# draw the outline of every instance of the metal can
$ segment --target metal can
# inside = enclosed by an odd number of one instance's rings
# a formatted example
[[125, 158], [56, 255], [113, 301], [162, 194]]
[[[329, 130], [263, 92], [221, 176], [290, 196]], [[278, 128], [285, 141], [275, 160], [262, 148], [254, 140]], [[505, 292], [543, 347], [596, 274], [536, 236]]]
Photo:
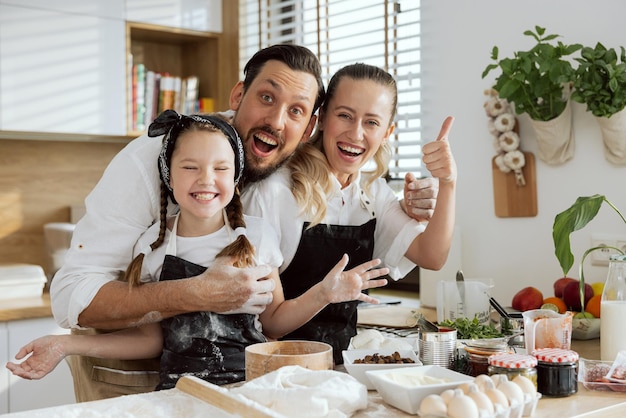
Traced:
[[544, 348], [535, 350], [532, 354], [537, 358], [537, 390], [545, 396], [556, 397], [565, 397], [577, 393], [578, 389], [577, 376], [579, 355], [575, 351], [556, 348]]
[[489, 364], [488, 371], [488, 375], [502, 374], [506, 375], [511, 382], [516, 377], [521, 375], [531, 380], [537, 389], [537, 371], [536, 367], [538, 362], [536, 357], [530, 355], [511, 353], [503, 353], [490, 355], [488, 360]]

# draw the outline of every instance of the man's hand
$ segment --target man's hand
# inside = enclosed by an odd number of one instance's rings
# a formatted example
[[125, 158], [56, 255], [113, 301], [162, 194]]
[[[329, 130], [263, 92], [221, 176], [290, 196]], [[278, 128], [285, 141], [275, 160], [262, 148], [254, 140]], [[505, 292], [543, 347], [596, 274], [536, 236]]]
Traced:
[[198, 297], [203, 299], [196, 302], [202, 304], [203, 300], [211, 305], [214, 309], [205, 309], [220, 313], [239, 313], [258, 314], [264, 311], [267, 305], [273, 301], [274, 280], [266, 279], [273, 269], [269, 265], [263, 265], [246, 268], [238, 268], [233, 266], [234, 258], [226, 257], [219, 257], [203, 274], [196, 276], [204, 282]]
[[416, 179], [412, 173], [407, 173], [405, 177], [404, 194], [404, 200], [407, 214], [419, 222], [429, 221], [433, 214], [438, 193], [439, 183], [437, 178], [426, 178]]
[[370, 303], [377, 304], [377, 300], [361, 292], [363, 290], [384, 286], [388, 283], [386, 279], [375, 279], [389, 273], [389, 269], [385, 268], [373, 269], [380, 264], [380, 260], [376, 259], [359, 265], [348, 271], [343, 271], [348, 264], [349, 258], [345, 253], [342, 258], [325, 277], [321, 283], [323, 293], [328, 303], [337, 303], [358, 300]]

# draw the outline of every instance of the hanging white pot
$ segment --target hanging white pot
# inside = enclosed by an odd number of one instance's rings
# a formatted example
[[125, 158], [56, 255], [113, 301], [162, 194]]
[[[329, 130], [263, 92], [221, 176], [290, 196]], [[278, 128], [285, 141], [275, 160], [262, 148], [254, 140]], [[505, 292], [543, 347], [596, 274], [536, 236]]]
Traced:
[[531, 125], [535, 131], [537, 140], [538, 150], [537, 154], [540, 159], [548, 164], [553, 165], [561, 164], [571, 159], [574, 154], [574, 133], [572, 127], [572, 113], [569, 99], [564, 110], [564, 111], [554, 119], [547, 121], [530, 120]]
[[608, 117], [595, 117], [600, 127], [604, 146], [605, 157], [609, 162], [622, 165], [626, 164], [626, 108]]

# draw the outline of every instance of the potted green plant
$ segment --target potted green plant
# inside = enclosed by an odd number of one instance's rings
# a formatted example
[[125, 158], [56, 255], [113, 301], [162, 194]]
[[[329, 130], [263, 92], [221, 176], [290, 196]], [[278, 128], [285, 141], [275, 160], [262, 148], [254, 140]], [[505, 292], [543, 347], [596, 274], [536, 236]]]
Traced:
[[[499, 69], [500, 73], [494, 86], [500, 97], [513, 103], [516, 114], [526, 113], [529, 117], [537, 135], [539, 156], [544, 161], [551, 164], [559, 164], [573, 157], [573, 132], [571, 128], [571, 112], [567, 90], [574, 79], [574, 69], [570, 61], [564, 58], [583, 48], [581, 44], [566, 45], [559, 41], [555, 45], [553, 41], [561, 35], [545, 34], [545, 28], [535, 25], [535, 32], [528, 30], [523, 33], [536, 41], [536, 45], [527, 51], [518, 51], [510, 58], [499, 59], [499, 50], [497, 46], [492, 48], [491, 59], [496, 63], [489, 64], [481, 74], [484, 79], [492, 70]], [[554, 138], [553, 134], [558, 134], [560, 140]]]
[[[574, 257], [571, 251], [570, 236], [573, 232], [581, 229], [586, 226], [589, 222], [595, 218], [603, 202], [610, 206], [620, 217], [626, 225], [626, 220], [619, 210], [603, 195], [596, 194], [592, 196], [578, 197], [574, 204], [564, 211], [556, 215], [554, 222], [552, 231], [556, 257], [562, 269], [564, 275], [566, 277], [574, 262]], [[584, 310], [585, 283], [583, 266], [585, 259], [591, 252], [608, 248], [613, 249], [622, 254], [624, 253], [618, 248], [610, 246], [599, 246], [590, 248], [584, 253], [579, 264], [579, 289], [582, 311], [579, 317], [583, 318], [587, 317]]]
[[579, 64], [575, 71], [571, 99], [579, 103], [586, 104], [587, 110], [593, 114], [601, 129], [606, 157], [608, 161], [618, 164], [626, 164], [626, 92], [626, 50], [620, 46], [621, 52], [620, 56], [613, 48], [608, 49], [598, 41], [595, 48], [583, 47], [579, 58], [574, 58]]

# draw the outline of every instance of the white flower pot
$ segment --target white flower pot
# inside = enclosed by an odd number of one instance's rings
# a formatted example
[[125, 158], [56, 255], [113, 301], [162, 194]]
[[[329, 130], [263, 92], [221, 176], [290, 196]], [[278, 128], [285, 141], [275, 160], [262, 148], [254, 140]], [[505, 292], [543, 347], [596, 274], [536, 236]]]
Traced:
[[621, 111], [616, 113], [609, 117], [596, 117], [596, 118], [601, 130], [604, 147], [605, 158], [611, 163], [625, 165], [626, 163], [626, 108]]
[[574, 133], [572, 127], [572, 119], [571, 104], [569, 100], [563, 112], [559, 116], [549, 121], [544, 121], [530, 120], [532, 126], [535, 130], [538, 148], [538, 157], [543, 161], [551, 165], [558, 165], [564, 163], [572, 158], [574, 154]]

